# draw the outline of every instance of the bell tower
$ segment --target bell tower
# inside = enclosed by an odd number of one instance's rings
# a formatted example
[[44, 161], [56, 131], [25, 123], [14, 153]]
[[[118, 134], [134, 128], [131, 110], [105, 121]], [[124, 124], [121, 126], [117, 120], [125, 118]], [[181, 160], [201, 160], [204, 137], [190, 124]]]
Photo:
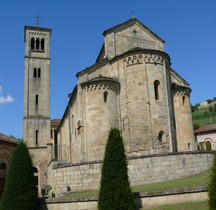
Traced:
[[38, 192], [39, 196], [43, 195], [43, 190], [47, 184], [47, 178], [48, 146], [50, 142], [50, 45], [51, 29], [47, 28], [42, 28], [38, 26], [35, 27], [31, 26], [25, 26], [24, 29], [25, 55], [24, 60], [24, 106], [23, 129], [23, 138], [27, 145], [32, 158], [35, 173], [38, 178]]

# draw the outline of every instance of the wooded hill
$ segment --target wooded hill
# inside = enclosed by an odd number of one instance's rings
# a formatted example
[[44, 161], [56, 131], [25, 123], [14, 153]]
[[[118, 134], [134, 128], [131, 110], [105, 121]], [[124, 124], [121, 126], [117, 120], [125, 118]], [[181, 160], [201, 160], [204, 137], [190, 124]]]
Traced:
[[202, 106], [202, 104], [198, 104], [198, 103], [194, 106], [192, 105], [191, 107], [192, 111], [192, 115], [194, 130], [195, 130], [204, 125], [212, 124], [216, 124], [216, 97], [212, 98], [214, 99], [209, 99], [205, 101], [207, 102], [205, 106]]

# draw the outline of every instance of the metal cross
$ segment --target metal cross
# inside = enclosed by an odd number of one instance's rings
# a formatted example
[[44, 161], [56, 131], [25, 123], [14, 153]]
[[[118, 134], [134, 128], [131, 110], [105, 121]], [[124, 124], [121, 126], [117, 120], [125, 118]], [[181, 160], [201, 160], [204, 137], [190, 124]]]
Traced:
[[131, 12], [132, 14], [132, 18], [135, 18], [135, 11], [132, 10]]
[[36, 24], [37, 27], [39, 27], [39, 19], [41, 19], [41, 18], [37, 13], [37, 16], [33, 17], [37, 19]]

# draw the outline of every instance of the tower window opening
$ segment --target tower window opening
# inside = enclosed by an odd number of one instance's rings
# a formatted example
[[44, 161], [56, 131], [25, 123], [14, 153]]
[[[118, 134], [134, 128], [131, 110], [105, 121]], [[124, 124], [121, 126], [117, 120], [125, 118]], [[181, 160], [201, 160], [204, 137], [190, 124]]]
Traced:
[[42, 69], [38, 68], [38, 78], [42, 77], [41, 76], [41, 70]]
[[36, 129], [35, 136], [35, 142], [37, 146], [38, 144], [38, 135], [39, 131], [37, 130]]
[[39, 50], [39, 47], [40, 41], [38, 37], [36, 40], [36, 50]]
[[35, 46], [35, 40], [33, 36], [31, 39], [31, 49], [34, 50]]
[[44, 50], [44, 46], [45, 42], [44, 39], [41, 39], [41, 50]]
[[37, 68], [34, 68], [33, 75], [34, 78], [38, 77], [37, 76]]
[[164, 132], [162, 131], [160, 131], [158, 135], [158, 140], [159, 142], [163, 142], [164, 140]]
[[106, 90], [104, 93], [104, 102], [107, 103], [108, 96], [108, 92]]
[[157, 80], [155, 80], [154, 83], [154, 88], [155, 100], [159, 100], [159, 88], [160, 82]]
[[35, 103], [36, 109], [38, 107], [38, 103], [39, 99], [38, 93], [35, 97]]

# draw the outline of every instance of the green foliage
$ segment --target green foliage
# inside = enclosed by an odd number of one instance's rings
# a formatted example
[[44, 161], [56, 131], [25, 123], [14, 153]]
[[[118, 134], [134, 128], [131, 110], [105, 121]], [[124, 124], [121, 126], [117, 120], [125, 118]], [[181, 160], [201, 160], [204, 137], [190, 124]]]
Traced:
[[209, 108], [210, 106], [208, 107], [202, 108], [194, 110], [192, 113], [193, 124], [199, 125], [199, 127], [204, 126], [202, 125], [215, 124], [216, 122], [216, 106], [213, 106], [213, 108]]
[[200, 127], [198, 123], [194, 123], [193, 126], [194, 131], [198, 129]]
[[208, 185], [208, 199], [209, 209], [212, 210], [216, 210], [216, 151], [214, 154], [214, 158], [213, 165], [211, 169], [210, 177]]
[[5, 189], [1, 200], [0, 206], [0, 210], [36, 210], [37, 199], [36, 186], [36, 185], [33, 173], [33, 169], [30, 155], [25, 144], [22, 142], [17, 145], [17, 146], [13, 154], [8, 174], [6, 181]]
[[211, 99], [210, 99], [205, 100], [209, 103], [208, 104], [214, 101]]
[[98, 210], [133, 210], [135, 207], [134, 197], [131, 190], [128, 175], [127, 163], [125, 153], [122, 137], [120, 135], [120, 131], [116, 128], [111, 128], [109, 133], [108, 140], [106, 145], [104, 159], [102, 169], [101, 180], [99, 193]]

